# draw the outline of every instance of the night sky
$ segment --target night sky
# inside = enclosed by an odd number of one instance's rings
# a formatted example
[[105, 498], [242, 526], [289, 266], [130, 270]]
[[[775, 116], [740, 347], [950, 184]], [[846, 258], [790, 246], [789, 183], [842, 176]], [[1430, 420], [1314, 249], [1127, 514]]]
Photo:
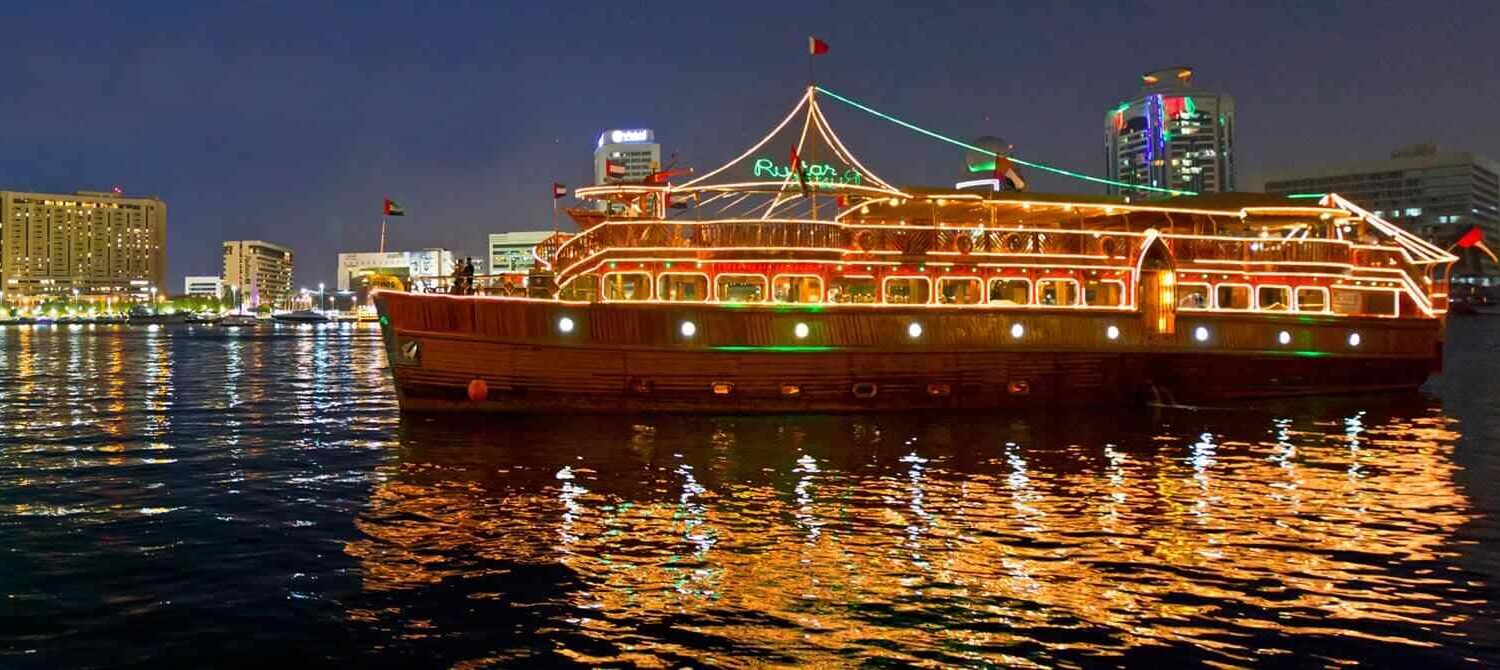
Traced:
[[[221, 8], [141, 0], [129, 3], [6, 3], [0, 10], [6, 94], [0, 98], [0, 188], [67, 192], [123, 187], [127, 194], [154, 194], [168, 201], [169, 282], [175, 293], [184, 274], [217, 274], [224, 239], [264, 239], [294, 248], [299, 286], [333, 281], [337, 252], [375, 249], [383, 196], [397, 199], [409, 215], [392, 221], [389, 249], [443, 246], [468, 255], [482, 255], [487, 232], [550, 228], [550, 183], [584, 184], [591, 179], [593, 142], [608, 127], [653, 127], [666, 152], [703, 171], [730, 159], [778, 121], [806, 85], [806, 35], [817, 34], [832, 46], [818, 61], [819, 83], [890, 113], [957, 136], [1000, 135], [1015, 145], [1016, 156], [1095, 174], [1103, 170], [1103, 112], [1137, 91], [1140, 72], [1169, 65], [1194, 65], [1197, 88], [1236, 96], [1242, 189], [1264, 168], [1339, 159], [1382, 158], [1394, 146], [1427, 140], [1500, 158], [1500, 2], [1457, 2], [912, 3], [768, 2], [677, 4], [658, 2], [473, 3], [464, 8], [430, 9], [413, 4], [227, 3]], [[876, 172], [898, 184], [951, 184], [963, 153], [829, 102], [824, 109], [845, 141]], [[1096, 193], [1099, 187], [1037, 175], [1033, 188]]]

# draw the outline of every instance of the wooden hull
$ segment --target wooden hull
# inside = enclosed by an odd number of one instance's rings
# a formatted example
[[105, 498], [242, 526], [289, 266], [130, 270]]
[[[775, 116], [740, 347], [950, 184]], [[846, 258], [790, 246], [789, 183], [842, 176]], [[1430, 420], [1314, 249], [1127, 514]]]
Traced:
[[[1440, 360], [1442, 323], [1432, 319], [1358, 319], [1296, 315], [1180, 314], [1175, 335], [1148, 335], [1133, 311], [923, 309], [918, 307], [729, 308], [719, 305], [593, 304], [381, 292], [375, 297], [400, 403], [403, 410], [519, 412], [805, 412], [991, 408], [1160, 402], [1195, 403], [1242, 398], [1409, 389], [1421, 385]], [[1193, 334], [1201, 325], [1210, 335], [1201, 342]], [[806, 338], [796, 338], [797, 324], [808, 325]], [[557, 324], [566, 317], [574, 327], [565, 333]], [[1278, 336], [1285, 329], [1293, 341], [1281, 346]], [[692, 336], [682, 334], [683, 322], [695, 324]]]

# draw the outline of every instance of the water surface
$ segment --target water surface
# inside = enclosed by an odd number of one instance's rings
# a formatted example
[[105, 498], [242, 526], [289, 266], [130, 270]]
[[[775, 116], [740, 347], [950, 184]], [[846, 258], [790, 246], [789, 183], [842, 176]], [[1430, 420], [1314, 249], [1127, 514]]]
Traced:
[[1454, 321], [1446, 373], [1421, 394], [1298, 400], [1192, 411], [765, 417], [402, 417], [396, 410], [376, 330], [347, 326], [230, 331], [203, 327], [0, 327], [0, 666], [231, 665], [300, 660], [329, 665], [366, 661], [415, 667], [566, 664], [662, 667], [820, 664], [1077, 666], [1188, 663], [1500, 665], [1497, 420], [1491, 415], [1500, 382], [1500, 318]]

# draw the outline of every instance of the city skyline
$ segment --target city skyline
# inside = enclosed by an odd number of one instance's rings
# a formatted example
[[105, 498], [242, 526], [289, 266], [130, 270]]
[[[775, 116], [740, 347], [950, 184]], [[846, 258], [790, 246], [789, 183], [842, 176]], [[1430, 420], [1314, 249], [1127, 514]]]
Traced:
[[[382, 198], [396, 198], [408, 214], [391, 222], [389, 248], [443, 247], [478, 257], [488, 233], [549, 228], [551, 183], [588, 184], [597, 133], [610, 128], [653, 127], [668, 153], [699, 169], [720, 163], [779, 116], [806, 83], [805, 38], [813, 32], [833, 49], [817, 63], [819, 82], [884, 110], [957, 136], [1000, 135], [1016, 146], [1016, 155], [1091, 174], [1100, 174], [1098, 110], [1133, 95], [1140, 72], [1180, 63], [1199, 68], [1202, 87], [1234, 95], [1239, 105], [1240, 188], [1258, 188], [1264, 169], [1342, 159], [1378, 159], [1390, 146], [1425, 141], [1494, 157], [1500, 146], [1490, 127], [1500, 92], [1485, 82], [1500, 58], [1486, 43], [1500, 22], [1484, 3], [1452, 3], [1416, 15], [1401, 5], [1232, 9], [1172, 5], [1139, 10], [948, 5], [910, 10], [821, 5], [792, 20], [744, 9], [703, 8], [695, 16], [665, 10], [652, 17], [609, 5], [560, 10], [533, 7], [411, 13], [387, 9], [354, 16], [327, 10], [200, 9], [170, 2], [132, 7], [130, 16], [65, 7], [13, 11], [13, 24], [67, 23], [66, 34], [21, 29], [0, 51], [19, 65], [5, 109], [13, 129], [0, 156], [0, 186], [51, 193], [110, 189], [157, 195], [173, 207], [166, 283], [215, 270], [223, 240], [265, 238], [296, 250], [300, 282], [332, 281], [339, 252], [375, 250]], [[943, 183], [959, 173], [962, 153], [832, 105], [828, 113], [870, 165], [897, 183]], [[1094, 193], [1097, 188], [1036, 174], [1034, 189]], [[149, 20], [156, 30], [146, 35], [116, 31], [121, 19]], [[1429, 114], [1413, 113], [1413, 100], [1449, 102]], [[889, 43], [927, 45], [921, 53], [893, 53]], [[1429, 54], [1419, 60], [1394, 58], [1397, 51]], [[614, 40], [623, 31], [655, 39]]]

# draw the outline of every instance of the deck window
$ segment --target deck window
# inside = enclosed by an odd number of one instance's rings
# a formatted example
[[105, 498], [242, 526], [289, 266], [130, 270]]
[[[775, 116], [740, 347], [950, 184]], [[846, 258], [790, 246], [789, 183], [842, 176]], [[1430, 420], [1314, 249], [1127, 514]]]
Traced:
[[817, 303], [821, 301], [823, 291], [821, 278], [815, 275], [778, 275], [773, 282], [773, 294], [775, 302], [782, 303]]
[[679, 302], [700, 302], [707, 301], [709, 297], [708, 282], [708, 275], [700, 273], [663, 273], [658, 276], [657, 295], [660, 300]]
[[1210, 286], [1205, 283], [1190, 283], [1184, 282], [1177, 285], [1177, 300], [1179, 309], [1207, 309], [1211, 306], [1210, 295]]
[[877, 302], [877, 295], [874, 276], [844, 276], [836, 277], [831, 280], [827, 295], [828, 302], [844, 304], [872, 304]]
[[947, 277], [938, 279], [938, 299], [943, 304], [966, 305], [981, 303], [983, 299], [980, 279], [972, 277]]
[[604, 274], [603, 282], [604, 286], [603, 295], [605, 301], [646, 301], [652, 299], [651, 288], [651, 279], [649, 274], [641, 272], [616, 272]]
[[594, 301], [598, 295], [598, 276], [591, 274], [583, 274], [577, 276], [562, 287], [559, 293], [559, 297], [564, 300]]
[[1399, 316], [1398, 292], [1394, 290], [1361, 290], [1335, 287], [1330, 294], [1334, 313], [1361, 316]]
[[716, 294], [718, 302], [741, 303], [756, 303], [763, 302], [765, 298], [767, 281], [763, 275], [738, 274], [721, 274], [716, 277]]
[[884, 302], [888, 304], [925, 304], [931, 301], [931, 280], [926, 277], [891, 277], [884, 280], [883, 286]]
[[1291, 291], [1289, 287], [1283, 286], [1259, 286], [1257, 290], [1257, 308], [1266, 311], [1287, 311], [1291, 309]]
[[989, 302], [993, 304], [1011, 306], [1027, 305], [1031, 303], [1031, 283], [1028, 279], [1020, 278], [992, 278], [989, 283]]
[[1123, 305], [1124, 289], [1124, 283], [1119, 280], [1090, 280], [1084, 283], [1084, 303], [1091, 306], [1112, 307]]
[[1079, 286], [1077, 281], [1073, 279], [1064, 279], [1049, 278], [1037, 280], [1037, 304], [1045, 306], [1073, 306], [1078, 304], [1079, 296]]
[[1243, 284], [1216, 284], [1215, 289], [1215, 306], [1220, 309], [1231, 310], [1251, 310], [1251, 286]]
[[1328, 312], [1329, 295], [1328, 289], [1321, 287], [1299, 287], [1296, 291], [1296, 310], [1306, 312]]

